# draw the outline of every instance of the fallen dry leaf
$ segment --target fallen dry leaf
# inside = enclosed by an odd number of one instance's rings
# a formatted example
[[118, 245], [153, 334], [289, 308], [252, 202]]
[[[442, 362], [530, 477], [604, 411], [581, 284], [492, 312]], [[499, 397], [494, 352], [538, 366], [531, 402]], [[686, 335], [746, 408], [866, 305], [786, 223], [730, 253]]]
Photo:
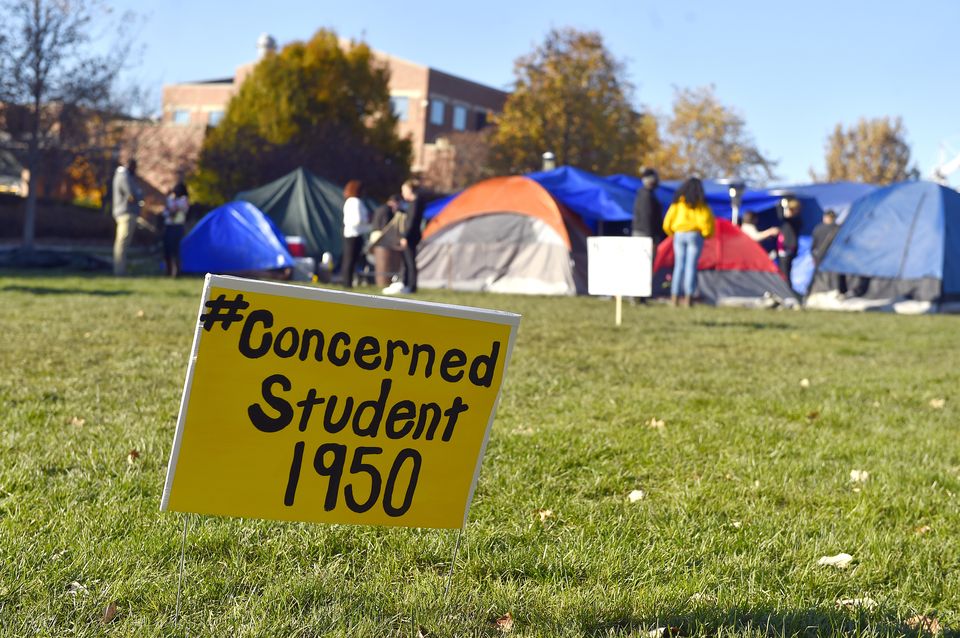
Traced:
[[840, 569], [844, 569], [848, 567], [852, 561], [853, 557], [846, 553], [840, 553], [834, 556], [824, 556], [819, 559], [817, 564], [821, 566], [832, 566]]
[[945, 405], [945, 399], [941, 398], [935, 398], [930, 400], [929, 404], [931, 408], [938, 409], [942, 409]]
[[650, 638], [660, 638], [678, 636], [683, 636], [683, 631], [681, 627], [671, 626], [665, 627], [658, 627], [647, 632], [647, 636]]
[[657, 430], [661, 430], [665, 428], [665, 421], [661, 419], [657, 419], [653, 416], [647, 424], [648, 428]]
[[545, 523], [549, 519], [554, 518], [554, 511], [547, 509], [538, 509], [535, 513], [539, 518], [541, 523]]
[[810, 380], [806, 378], [804, 378], [800, 380], [800, 384], [801, 388], [809, 388], [810, 386]]
[[86, 593], [88, 589], [83, 585], [77, 581], [73, 581], [68, 585], [67, 592], [74, 595]]
[[931, 526], [927, 525], [923, 525], [918, 527], [914, 530], [916, 535], [924, 535], [928, 533], [932, 530]]
[[713, 595], [702, 592], [697, 592], [690, 597], [689, 602], [697, 604], [715, 604], [717, 601], [717, 597]]
[[850, 471], [850, 481], [856, 483], [865, 483], [869, 478], [869, 472], [864, 470], [857, 470], [855, 469]]
[[811, 421], [813, 421], [819, 418], [820, 414], [819, 410], [815, 410], [807, 414], [806, 418]]
[[85, 337], [83, 338], [89, 338], [92, 336], [92, 332], [85, 332], [83, 336]]
[[646, 495], [644, 491], [640, 489], [635, 489], [629, 493], [628, 498], [629, 502], [633, 503], [638, 502], [644, 499]]
[[140, 458], [140, 454], [138, 450], [133, 449], [128, 453], [127, 460], [128, 464], [132, 465]]
[[872, 405], [873, 405], [873, 407], [877, 408], [881, 407], [881, 403], [878, 401], [874, 401]]
[[742, 522], [740, 521], [733, 521], [729, 524], [735, 529], [741, 529], [742, 527]]
[[144, 318], [145, 316], [145, 311], [141, 309], [137, 311], [136, 316], [138, 318]]
[[863, 610], [873, 610], [879, 605], [874, 599], [867, 597], [861, 597], [863, 598], [839, 599], [836, 602], [836, 609]]
[[506, 614], [497, 619], [494, 623], [494, 627], [501, 632], [506, 633], [512, 631], [514, 621], [511, 613], [507, 612]]
[[111, 601], [104, 610], [101, 620], [102, 624], [108, 624], [114, 619], [117, 614], [117, 605], [115, 601]]
[[83, 427], [85, 424], [85, 419], [75, 416], [73, 416], [70, 421], [70, 424], [76, 427]]
[[935, 618], [917, 614], [905, 621], [906, 626], [913, 631], [936, 635], [941, 632], [941, 627], [939, 621]]

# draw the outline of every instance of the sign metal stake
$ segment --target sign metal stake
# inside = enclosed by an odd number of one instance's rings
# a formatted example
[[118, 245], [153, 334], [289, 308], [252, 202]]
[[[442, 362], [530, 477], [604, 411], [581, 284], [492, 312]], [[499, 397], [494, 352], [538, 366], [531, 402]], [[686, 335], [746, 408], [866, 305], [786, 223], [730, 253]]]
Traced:
[[615, 325], [620, 326], [622, 322], [622, 295], [616, 295], [615, 298], [616, 307], [615, 312]]
[[463, 533], [463, 526], [458, 531], [458, 532], [452, 555], [450, 568], [445, 589], [444, 598], [449, 601], [448, 595], [452, 584], [452, 580], [454, 573], [455, 562]]
[[181, 550], [178, 574], [178, 582], [176, 600], [174, 623], [177, 624], [179, 620], [180, 605], [182, 588], [185, 566], [185, 546], [187, 535], [188, 525], [190, 514], [185, 513], [184, 518], [181, 545]]

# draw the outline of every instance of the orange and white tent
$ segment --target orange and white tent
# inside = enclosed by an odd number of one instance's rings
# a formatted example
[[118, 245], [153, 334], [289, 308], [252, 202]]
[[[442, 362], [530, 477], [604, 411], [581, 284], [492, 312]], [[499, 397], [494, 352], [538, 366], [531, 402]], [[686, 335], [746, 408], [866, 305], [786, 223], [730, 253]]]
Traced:
[[529, 294], [572, 295], [586, 291], [586, 237], [590, 232], [580, 219], [559, 203], [536, 181], [521, 175], [488, 179], [471, 186], [450, 201], [426, 226], [417, 256], [419, 286], [426, 288], [446, 288], [458, 290]]

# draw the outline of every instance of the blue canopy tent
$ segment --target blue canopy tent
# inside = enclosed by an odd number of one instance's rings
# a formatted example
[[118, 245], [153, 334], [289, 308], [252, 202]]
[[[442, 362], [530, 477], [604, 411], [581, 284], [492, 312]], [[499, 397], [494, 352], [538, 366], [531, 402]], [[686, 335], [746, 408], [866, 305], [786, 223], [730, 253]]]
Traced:
[[814, 279], [808, 303], [811, 307], [845, 309], [885, 309], [927, 312], [934, 310], [960, 310], [960, 193], [940, 185], [923, 181], [899, 183], [880, 189], [855, 201], [845, 222], [827, 251]]
[[842, 223], [848, 213], [853, 202], [862, 197], [871, 193], [877, 189], [876, 185], [857, 182], [843, 181], [838, 182], [818, 183], [803, 185], [784, 186], [780, 188], [802, 198], [812, 198], [816, 200], [822, 210], [832, 209], [837, 215], [838, 223]]
[[[716, 217], [732, 220], [732, 205], [729, 193], [729, 185], [711, 180], [703, 180], [704, 189], [707, 201]], [[740, 211], [750, 210], [759, 214], [770, 212], [774, 212], [781, 196], [762, 189], [755, 189], [747, 188], [742, 197]], [[676, 191], [682, 182], [678, 180], [662, 181], [655, 192], [664, 208], [668, 207], [673, 200]], [[609, 182], [621, 185], [631, 190], [634, 194], [642, 185], [640, 178], [619, 174], [605, 178]], [[772, 220], [767, 226], [775, 225]]]
[[553, 170], [530, 173], [526, 175], [540, 184], [559, 202], [580, 216], [593, 232], [602, 232], [604, 224], [628, 223], [632, 221], [632, 211], [636, 190], [613, 182], [580, 169], [565, 166]]
[[[593, 233], [603, 233], [618, 225], [628, 224], [632, 221], [632, 211], [635, 189], [631, 190], [629, 186], [617, 184], [577, 168], [565, 166], [554, 170], [530, 173], [525, 176], [541, 185], [554, 199], [579, 216]], [[459, 192], [433, 202], [425, 210], [424, 219], [434, 218]]]
[[284, 235], [271, 220], [252, 204], [244, 201], [233, 201], [208, 213], [181, 242], [181, 250], [183, 271], [197, 273], [239, 273], [270, 270], [294, 266], [294, 260], [286, 249]]

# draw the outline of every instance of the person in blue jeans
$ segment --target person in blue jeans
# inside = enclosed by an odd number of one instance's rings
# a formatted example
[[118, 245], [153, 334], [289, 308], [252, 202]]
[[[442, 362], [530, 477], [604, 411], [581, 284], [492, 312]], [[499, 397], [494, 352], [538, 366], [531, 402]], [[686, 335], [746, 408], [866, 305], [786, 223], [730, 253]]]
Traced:
[[663, 222], [663, 228], [668, 237], [673, 237], [674, 267], [671, 285], [671, 304], [687, 307], [691, 305], [696, 292], [697, 276], [697, 264], [703, 248], [704, 240], [714, 235], [715, 219], [712, 211], [706, 203], [702, 182], [696, 178], [689, 178], [677, 189], [673, 202], [668, 210]]

